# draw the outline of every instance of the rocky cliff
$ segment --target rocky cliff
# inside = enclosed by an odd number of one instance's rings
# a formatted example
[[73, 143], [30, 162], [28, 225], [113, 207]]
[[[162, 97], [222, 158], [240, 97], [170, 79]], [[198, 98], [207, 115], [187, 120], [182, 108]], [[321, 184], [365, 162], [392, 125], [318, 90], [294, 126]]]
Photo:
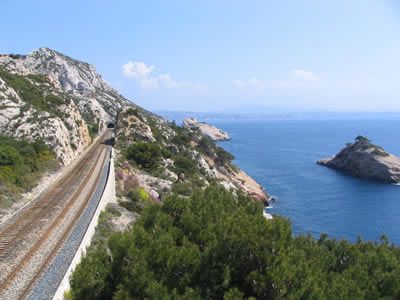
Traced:
[[400, 182], [400, 158], [397, 157], [387, 152], [382, 148], [372, 143], [369, 139], [361, 136], [356, 138], [355, 143], [350, 143], [336, 155], [331, 158], [319, 160], [317, 163], [321, 165], [342, 171], [353, 176], [372, 179], [390, 183], [396, 183]]
[[203, 122], [199, 122], [196, 118], [188, 118], [183, 121], [183, 127], [193, 131], [197, 131], [197, 130], [204, 136], [206, 136], [210, 138], [215, 141], [220, 141], [227, 140], [231, 139], [228, 133], [212, 125]]
[[107, 122], [115, 118], [118, 111], [127, 105], [135, 106], [120, 95], [103, 80], [96, 72], [94, 67], [86, 63], [75, 60], [56, 51], [46, 48], [41, 48], [27, 55], [0, 55], [0, 132], [18, 138], [33, 140], [39, 138], [53, 148], [62, 164], [67, 164], [86, 148], [90, 144], [93, 137], [106, 126]]
[[[122, 198], [127, 197], [129, 191], [133, 189], [142, 188], [156, 201], [160, 200], [171, 191], [184, 195], [188, 195], [197, 188], [205, 187], [213, 183], [217, 183], [234, 192], [243, 191], [258, 201], [268, 202], [267, 196], [259, 184], [232, 163], [233, 156], [218, 146], [206, 135], [199, 131], [184, 127], [180, 127], [162, 118], [137, 109], [127, 108], [119, 114], [116, 129], [116, 147], [119, 159], [116, 164], [117, 184], [117, 189]], [[135, 149], [140, 146], [141, 153], [146, 152], [146, 161], [140, 156], [135, 154]], [[149, 165], [150, 160], [155, 160], [154, 166]], [[144, 146], [143, 143], [154, 146]]]
[[211, 139], [218, 140], [230, 138], [226, 133], [212, 126], [192, 120], [187, 122], [185, 127], [178, 126], [137, 106], [126, 99], [106, 83], [91, 65], [71, 58], [49, 48], [41, 48], [27, 55], [0, 55], [0, 133], [18, 139], [34, 141], [38, 139], [43, 140], [55, 153], [60, 163], [64, 165], [68, 164], [89, 145], [94, 137], [105, 128], [108, 122], [116, 122], [116, 149], [117, 183], [120, 199], [125, 199], [135, 191], [140, 191], [155, 201], [161, 200], [171, 192], [185, 195], [198, 188], [203, 188], [211, 184], [217, 183], [235, 192], [243, 191], [259, 201], [267, 202], [267, 197], [261, 186], [232, 163], [233, 156], [217, 146]]

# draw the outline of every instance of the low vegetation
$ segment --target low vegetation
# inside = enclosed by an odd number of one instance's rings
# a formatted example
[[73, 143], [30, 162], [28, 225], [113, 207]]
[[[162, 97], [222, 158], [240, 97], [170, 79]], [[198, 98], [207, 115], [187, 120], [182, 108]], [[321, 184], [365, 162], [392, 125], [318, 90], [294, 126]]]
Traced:
[[156, 169], [161, 159], [161, 150], [159, 145], [155, 142], [138, 142], [130, 145], [126, 150], [126, 155], [127, 159], [134, 161], [136, 164], [149, 171]]
[[42, 173], [48, 170], [56, 168], [58, 165], [54, 152], [51, 151], [49, 147], [39, 140], [33, 142], [29, 142], [25, 140], [17, 140], [0, 134], [0, 183], [1, 189], [0, 193], [1, 197], [2, 207], [12, 204], [6, 200], [12, 198], [20, 192], [25, 191], [35, 186]]
[[64, 115], [57, 107], [61, 105], [66, 104], [65, 99], [59, 96], [52, 94], [47, 94], [47, 89], [43, 88], [42, 85], [48, 83], [47, 77], [40, 75], [34, 75], [24, 76], [11, 73], [1, 68], [0, 69], [0, 77], [5, 81], [7, 85], [13, 88], [21, 98], [22, 100], [31, 105], [40, 111], [45, 111], [62, 118]]
[[389, 244], [384, 237], [380, 243], [368, 243], [360, 241], [354, 244], [344, 241], [331, 240], [324, 235], [318, 240], [305, 236], [293, 237], [289, 220], [278, 217], [268, 222], [262, 215], [262, 207], [240, 194], [236, 197], [218, 186], [212, 186], [204, 191], [197, 190], [188, 198], [169, 196], [162, 205], [150, 204], [130, 230], [112, 235], [107, 242], [91, 249], [72, 275], [70, 298], [75, 299], [238, 299], [254, 297], [260, 299], [359, 299], [400, 298], [400, 250]]
[[372, 149], [371, 152], [373, 154], [377, 156], [385, 157], [389, 156], [389, 153], [388, 153], [381, 147], [372, 143], [367, 137], [363, 136], [357, 136], [356, 138], [356, 142], [359, 142], [364, 144], [363, 150], [367, 150]]
[[122, 201], [121, 200], [120, 205], [130, 211], [140, 213], [143, 209], [145, 207], [149, 204], [150, 199], [150, 195], [142, 188], [132, 188], [134, 189], [130, 189], [126, 197], [127, 201]]
[[191, 158], [189, 153], [185, 153], [183, 152], [173, 157], [174, 163], [174, 171], [178, 174], [184, 174], [188, 177], [190, 177], [194, 175], [197, 171], [197, 166], [195, 161]]
[[89, 134], [92, 140], [96, 137], [99, 131], [99, 126], [96, 122], [95, 124], [89, 124], [88, 127]]

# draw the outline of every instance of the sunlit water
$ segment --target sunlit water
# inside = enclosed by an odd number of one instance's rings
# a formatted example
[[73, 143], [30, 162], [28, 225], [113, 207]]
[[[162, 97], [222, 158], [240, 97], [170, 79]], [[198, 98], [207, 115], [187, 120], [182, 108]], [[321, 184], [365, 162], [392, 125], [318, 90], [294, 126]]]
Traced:
[[310, 233], [315, 236], [325, 233], [332, 237], [354, 240], [359, 236], [368, 240], [378, 240], [381, 234], [386, 234], [393, 243], [400, 244], [400, 186], [385, 184], [354, 178], [315, 164], [316, 160], [336, 154], [347, 142], [353, 141], [358, 134], [366, 135], [376, 143], [394, 154], [400, 155], [400, 121], [360, 121], [303, 121], [274, 120], [276, 121], [228, 120], [215, 119], [211, 122], [231, 133], [232, 140], [220, 144], [236, 157], [236, 163], [264, 186], [267, 191], [278, 199], [269, 212], [289, 217], [292, 222], [295, 233]]

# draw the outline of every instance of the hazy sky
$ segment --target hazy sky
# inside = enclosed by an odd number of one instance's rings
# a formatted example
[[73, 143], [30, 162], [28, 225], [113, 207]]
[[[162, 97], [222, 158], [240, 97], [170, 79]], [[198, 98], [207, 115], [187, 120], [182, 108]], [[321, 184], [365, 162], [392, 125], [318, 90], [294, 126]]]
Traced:
[[1, 0], [0, 37], [0, 53], [27, 53], [40, 47], [50, 47], [70, 56], [94, 64], [105, 79], [131, 100], [149, 109], [168, 110], [218, 111], [231, 108], [256, 110], [261, 106], [291, 110], [313, 110], [400, 111], [400, 2], [380, 0], [308, 1], [216, 1], [127, 1], [55, 1]]

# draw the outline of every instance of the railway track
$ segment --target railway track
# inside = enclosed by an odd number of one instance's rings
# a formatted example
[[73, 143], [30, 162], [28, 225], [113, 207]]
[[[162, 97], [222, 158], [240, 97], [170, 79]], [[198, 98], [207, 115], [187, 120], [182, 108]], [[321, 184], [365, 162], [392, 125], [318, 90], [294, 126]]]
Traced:
[[31, 289], [55, 257], [84, 211], [97, 185], [107, 153], [107, 146], [102, 144], [111, 134], [107, 132], [101, 136], [97, 142], [78, 164], [55, 183], [53, 187], [44, 192], [26, 208], [15, 216], [4, 226], [0, 230], [0, 299], [22, 299], [26, 297]]

